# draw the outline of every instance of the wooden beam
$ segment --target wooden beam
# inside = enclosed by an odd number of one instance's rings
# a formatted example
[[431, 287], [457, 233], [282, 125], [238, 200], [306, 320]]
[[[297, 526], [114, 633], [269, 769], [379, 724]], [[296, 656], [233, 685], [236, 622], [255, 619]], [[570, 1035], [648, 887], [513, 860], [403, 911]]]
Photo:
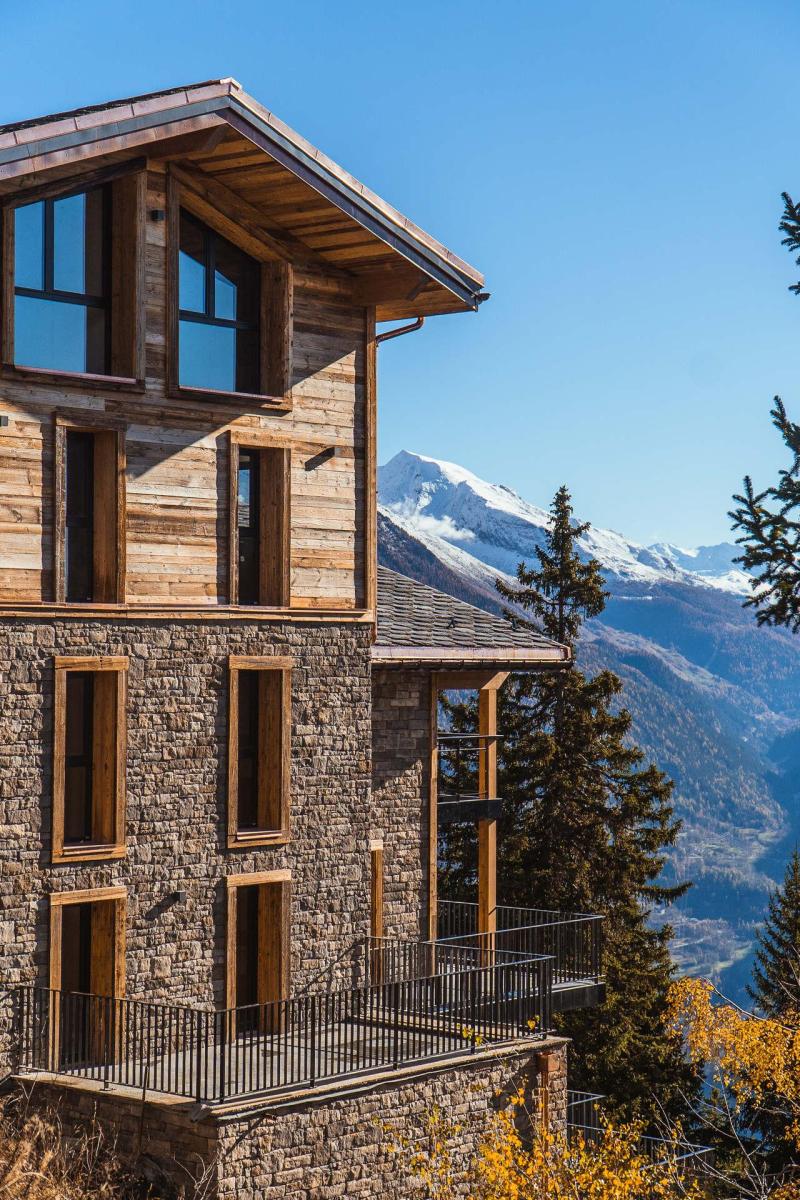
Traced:
[[294, 274], [291, 264], [282, 261], [261, 264], [261, 355], [259, 387], [262, 393], [291, 403], [293, 331], [294, 319]]
[[364, 398], [365, 411], [364, 418], [364, 466], [365, 474], [364, 487], [365, 555], [364, 564], [363, 607], [375, 614], [373, 628], [373, 641], [377, 640], [377, 366], [375, 316], [375, 308], [367, 308], [364, 350], [365, 355]]
[[353, 279], [352, 274], [336, 267], [297, 238], [271, 224], [265, 224], [262, 210], [251, 204], [226, 185], [195, 169], [189, 171], [177, 163], [170, 163], [169, 173], [185, 192], [187, 207], [200, 206], [197, 215], [210, 224], [215, 223], [224, 236], [241, 243], [243, 236], [251, 244], [242, 246], [263, 261], [283, 260], [344, 279]]
[[497, 690], [505, 681], [511, 672], [505, 671], [498, 672], [492, 669], [480, 671], [473, 668], [469, 670], [440, 672], [436, 675], [437, 688], [442, 691], [449, 690]]
[[[495, 820], [480, 820], [478, 824], [478, 933], [487, 935], [487, 948], [491, 948], [492, 936], [496, 930], [496, 846], [497, 824]], [[497, 730], [497, 690], [491, 686], [479, 691], [479, 734], [486, 738], [484, 751], [479, 757], [479, 792], [482, 797], [495, 798], [497, 793], [497, 754], [495, 737]]]
[[391, 302], [408, 303], [420, 297], [429, 286], [438, 291], [439, 286], [419, 269], [399, 266], [394, 269], [375, 271], [355, 277], [352, 288], [353, 303], [361, 305], [374, 305]]
[[429, 773], [428, 850], [427, 860], [428, 892], [427, 937], [429, 941], [436, 941], [438, 934], [438, 711], [439, 689], [438, 676], [432, 674], [430, 684], [430, 748], [428, 769]]
[[370, 935], [374, 938], [384, 938], [384, 850], [382, 841], [371, 843], [370, 854], [371, 876], [370, 913]]
[[14, 236], [14, 213], [7, 207], [0, 209], [0, 271], [2, 271], [2, 284], [0, 290], [0, 363], [11, 365], [14, 361], [14, 310], [15, 302], [14, 281], [15, 259]]

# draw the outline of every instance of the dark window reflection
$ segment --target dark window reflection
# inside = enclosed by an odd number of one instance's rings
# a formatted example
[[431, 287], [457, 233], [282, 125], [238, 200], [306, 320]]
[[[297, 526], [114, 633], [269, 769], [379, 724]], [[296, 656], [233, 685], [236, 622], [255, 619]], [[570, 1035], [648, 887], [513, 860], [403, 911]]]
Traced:
[[14, 210], [15, 275], [14, 360], [18, 365], [100, 374], [108, 372], [109, 255], [108, 238], [110, 195], [107, 188], [99, 188], [66, 197], [36, 202]]
[[257, 262], [182, 210], [180, 227], [179, 282], [179, 378], [181, 385], [222, 391], [258, 393], [259, 389], [259, 335], [260, 268]]
[[65, 781], [64, 796], [64, 842], [69, 845], [92, 841], [92, 761], [94, 673], [68, 671], [66, 677]]
[[239, 454], [238, 491], [237, 513], [239, 550], [238, 559], [239, 604], [258, 604], [260, 599], [259, 575], [260, 531], [259, 527], [260, 493], [259, 454], [257, 450], [248, 450], [241, 448]]
[[94, 489], [94, 436], [90, 433], [68, 430], [66, 436], [65, 520], [65, 593], [67, 602], [81, 602], [93, 600], [93, 567]]
[[244, 830], [258, 829], [259, 737], [259, 673], [255, 671], [238, 671], [238, 827]]
[[[237, 910], [236, 919], [236, 1007], [258, 1004], [259, 954], [259, 886], [244, 886], [237, 888], [236, 895]], [[237, 1017], [237, 1027], [241, 1029], [251, 1028], [257, 1024], [258, 1012], [240, 1013]]]
[[[91, 993], [91, 961], [92, 903], [64, 904], [62, 912], [61, 983], [62, 993]], [[72, 1020], [67, 1023], [62, 1021], [62, 1034], [71, 1033], [70, 1042], [74, 1045], [75, 1038], [74, 1034], [75, 1016], [79, 1011], [72, 1005], [70, 1013]]]

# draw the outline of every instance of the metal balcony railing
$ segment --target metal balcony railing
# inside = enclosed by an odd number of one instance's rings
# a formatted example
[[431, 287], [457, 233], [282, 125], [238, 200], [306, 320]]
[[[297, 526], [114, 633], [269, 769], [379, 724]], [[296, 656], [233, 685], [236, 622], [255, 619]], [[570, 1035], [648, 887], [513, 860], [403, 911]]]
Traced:
[[480, 786], [480, 776], [487, 758], [488, 750], [500, 740], [499, 735], [474, 734], [456, 734], [441, 732], [437, 734], [438, 762], [437, 811], [440, 826], [459, 821], [472, 821], [482, 819], [498, 819], [503, 803], [497, 796], [483, 796]]
[[[712, 1148], [679, 1139], [675, 1140], [645, 1135], [639, 1142], [638, 1150], [654, 1164], [673, 1162], [681, 1172], [696, 1173], [706, 1166], [714, 1166], [714, 1152]], [[603, 1138], [603, 1125], [601, 1117], [601, 1107], [604, 1095], [573, 1091], [567, 1091], [567, 1132], [570, 1139], [581, 1139], [585, 1142], [597, 1142]]]
[[551, 1029], [553, 959], [511, 952], [486, 954], [476, 947], [371, 939], [357, 947], [358, 969], [365, 982], [356, 987], [296, 996], [286, 1000], [217, 1011], [147, 1001], [69, 993], [31, 985], [15, 988], [20, 1070], [50, 1072], [192, 1098], [208, 1104], [263, 1092], [286, 1091], [432, 1059], [474, 1053], [479, 1044], [543, 1036]]
[[[554, 959], [554, 985], [560, 986], [582, 982], [599, 982], [602, 976], [602, 916], [595, 914], [563, 913], [558, 911], [511, 906], [497, 906], [495, 910], [496, 931], [492, 936], [492, 944], [497, 951], [526, 955], [549, 955]], [[486, 945], [486, 939], [478, 931], [478, 905], [472, 902], [439, 900], [437, 904], [438, 941], [468, 945]]]

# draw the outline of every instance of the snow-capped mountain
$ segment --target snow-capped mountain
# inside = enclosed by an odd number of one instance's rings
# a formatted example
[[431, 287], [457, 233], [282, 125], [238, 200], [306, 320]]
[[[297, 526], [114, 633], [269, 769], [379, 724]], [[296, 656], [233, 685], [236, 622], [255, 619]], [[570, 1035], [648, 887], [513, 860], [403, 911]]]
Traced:
[[[512, 574], [520, 558], [530, 559], [550, 521], [547, 512], [501, 484], [488, 483], [461, 466], [402, 450], [379, 470], [379, 500], [394, 521], [425, 542], [432, 541], [447, 555], [445, 546], [468, 554], [496, 571]], [[749, 592], [749, 577], [733, 561], [738, 549], [730, 543], [687, 550], [664, 542], [645, 547], [615, 532], [592, 527], [579, 541], [579, 549], [588, 557], [597, 557], [609, 575], [645, 584], [671, 582], [705, 586], [740, 595]]]
[[[684, 967], [720, 978], [729, 993], [739, 995], [749, 972], [754, 925], [761, 919], [772, 882], [782, 876], [787, 853], [800, 831], [800, 635], [758, 627], [752, 614], [741, 606], [750, 581], [733, 561], [738, 549], [730, 543], [687, 550], [665, 542], [645, 547], [611, 531], [591, 528], [580, 542], [581, 553], [601, 560], [610, 596], [601, 618], [588, 623], [578, 648], [578, 665], [591, 672], [607, 667], [621, 676], [637, 743], [675, 782], [675, 806], [685, 826], [668, 868], [675, 879], [693, 881], [694, 887], [669, 918], [676, 930], [675, 950]], [[549, 521], [548, 513], [501, 484], [490, 484], [458, 465], [403, 451], [379, 470], [379, 554], [384, 564], [494, 612], [503, 608], [494, 583], [500, 573], [511, 576], [521, 558], [531, 562]]]

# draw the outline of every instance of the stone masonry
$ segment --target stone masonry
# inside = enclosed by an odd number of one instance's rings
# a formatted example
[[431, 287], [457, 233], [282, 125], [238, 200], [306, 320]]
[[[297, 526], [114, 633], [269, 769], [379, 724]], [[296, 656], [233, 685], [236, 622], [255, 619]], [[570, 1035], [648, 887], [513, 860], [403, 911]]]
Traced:
[[373, 668], [372, 699], [373, 769], [371, 816], [371, 834], [384, 840], [384, 916], [386, 937], [427, 937], [427, 876], [431, 733], [431, 681], [429, 671], [385, 670]]
[[[338, 1098], [332, 1095], [283, 1110], [251, 1107], [232, 1114], [194, 1112], [189, 1105], [164, 1102], [142, 1104], [141, 1100], [83, 1087], [25, 1081], [30, 1103], [39, 1108], [56, 1108], [64, 1129], [97, 1121], [108, 1128], [122, 1155], [148, 1154], [180, 1182], [207, 1174], [211, 1185], [209, 1195], [228, 1200], [337, 1200], [341, 1197], [398, 1200], [427, 1194], [409, 1164], [416, 1147], [428, 1147], [433, 1127], [451, 1150], [456, 1174], [473, 1161], [495, 1111], [520, 1089], [525, 1090], [529, 1112], [537, 1111], [535, 1091], [540, 1080], [541, 1056], [529, 1048], [508, 1053], [487, 1052], [448, 1068], [414, 1072], [361, 1093]], [[550, 1057], [549, 1119], [552, 1127], [562, 1127], [566, 1118], [566, 1050], [563, 1040], [553, 1039], [544, 1046]], [[467, 1196], [464, 1184], [457, 1185], [455, 1195]]]
[[[224, 1006], [225, 875], [287, 867], [292, 872], [291, 977], [293, 992], [320, 974], [369, 932], [370, 663], [368, 627], [335, 622], [157, 621], [113, 619], [92, 621], [31, 619], [0, 621], [0, 801], [4, 815], [0, 838], [0, 981], [47, 984], [49, 892], [115, 885], [127, 887], [126, 985], [129, 997]], [[129, 655], [127, 718], [127, 856], [122, 860], [53, 866], [50, 862], [53, 723], [53, 655]], [[291, 840], [287, 846], [226, 850], [228, 657], [232, 654], [293, 656]], [[0, 1059], [9, 1064], [8, 1002], [3, 1002]], [[317, 983], [334, 981], [330, 972]]]

